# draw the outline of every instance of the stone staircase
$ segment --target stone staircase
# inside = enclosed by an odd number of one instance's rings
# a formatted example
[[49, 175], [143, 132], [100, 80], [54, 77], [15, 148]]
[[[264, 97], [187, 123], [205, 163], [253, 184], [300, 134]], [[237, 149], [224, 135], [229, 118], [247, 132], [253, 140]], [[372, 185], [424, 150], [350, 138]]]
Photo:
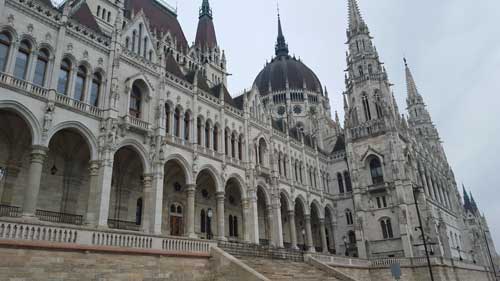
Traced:
[[285, 260], [270, 259], [251, 257], [240, 257], [239, 259], [249, 266], [269, 279], [273, 281], [341, 281], [333, 276], [329, 276], [327, 272], [322, 271], [304, 262], [300, 262]]
[[219, 243], [219, 247], [236, 258], [263, 275], [272, 281], [342, 281], [330, 275], [325, 271], [315, 268], [304, 261], [304, 257], [302, 252], [282, 249], [277, 249], [263, 246], [239, 244], [233, 243]]

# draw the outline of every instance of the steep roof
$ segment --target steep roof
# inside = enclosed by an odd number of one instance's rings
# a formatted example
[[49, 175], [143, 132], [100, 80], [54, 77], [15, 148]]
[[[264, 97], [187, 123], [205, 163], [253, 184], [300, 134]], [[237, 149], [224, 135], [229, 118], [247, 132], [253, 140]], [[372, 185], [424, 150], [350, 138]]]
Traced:
[[165, 33], [170, 32], [177, 41], [177, 47], [182, 50], [188, 48], [188, 43], [185, 36], [183, 31], [177, 19], [177, 15], [172, 11], [167, 8], [163, 5], [155, 0], [125, 0], [125, 9], [129, 18], [132, 10], [136, 13], [142, 10], [145, 14], [149, 21], [152, 29], [156, 29], [161, 32]]
[[332, 152], [335, 153], [335, 152], [344, 151], [345, 149], [345, 139], [343, 135], [340, 135], [337, 139], [336, 143], [335, 144]]
[[207, 16], [204, 16], [199, 19], [198, 25], [195, 42], [195, 45], [203, 48], [207, 47], [209, 48], [213, 48], [217, 46], [217, 41], [215, 29], [213, 22], [211, 18]]
[[175, 59], [171, 53], [170, 52], [166, 59], [166, 70], [179, 78], [186, 79], [178, 64]]
[[82, 2], [79, 6], [78, 8], [70, 17], [80, 23], [95, 31], [101, 32], [101, 30], [95, 18], [86, 2]]

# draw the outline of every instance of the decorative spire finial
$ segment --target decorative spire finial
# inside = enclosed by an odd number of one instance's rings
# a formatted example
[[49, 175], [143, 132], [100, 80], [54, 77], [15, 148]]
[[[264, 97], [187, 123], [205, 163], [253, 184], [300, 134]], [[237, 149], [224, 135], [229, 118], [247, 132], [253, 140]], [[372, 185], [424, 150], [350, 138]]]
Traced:
[[202, 5], [202, 7], [200, 9], [199, 18], [201, 18], [205, 16], [210, 17], [208, 18], [212, 19], [212, 9], [210, 7], [209, 0], [203, 0]]
[[361, 32], [363, 31], [368, 32], [368, 28], [361, 15], [358, 4], [356, 0], [348, 0], [349, 25], [349, 31], [351, 34], [357, 32]]
[[283, 56], [287, 56], [289, 53], [288, 45], [287, 44], [285, 38], [283, 34], [280, 16], [279, 9], [279, 5], [278, 7], [278, 33], [277, 42], [275, 48], [275, 53], [277, 57]]
[[406, 78], [407, 88], [407, 92], [408, 98], [412, 99], [418, 97], [419, 95], [417, 87], [414, 79], [410, 69], [407, 62], [406, 58], [403, 58], [405, 66]]

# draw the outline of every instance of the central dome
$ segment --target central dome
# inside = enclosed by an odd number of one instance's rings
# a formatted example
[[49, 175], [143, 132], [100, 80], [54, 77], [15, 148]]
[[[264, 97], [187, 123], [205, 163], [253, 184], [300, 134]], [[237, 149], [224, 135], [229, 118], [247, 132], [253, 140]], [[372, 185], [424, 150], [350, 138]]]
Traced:
[[288, 55], [280, 55], [275, 58], [269, 63], [268, 63], [255, 79], [254, 84], [258, 87], [260, 94], [264, 96], [270, 93], [286, 90], [288, 81], [289, 89], [305, 89], [312, 92], [322, 94], [322, 87], [319, 80], [312, 70], [299, 60]]

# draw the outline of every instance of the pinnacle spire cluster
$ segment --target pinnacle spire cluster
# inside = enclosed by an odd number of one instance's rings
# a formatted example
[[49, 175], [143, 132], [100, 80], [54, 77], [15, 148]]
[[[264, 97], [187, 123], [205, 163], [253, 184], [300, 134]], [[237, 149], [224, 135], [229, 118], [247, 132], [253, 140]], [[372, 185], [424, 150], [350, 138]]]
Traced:
[[409, 99], [413, 99], [419, 97], [420, 95], [417, 88], [416, 84], [410, 69], [407, 62], [406, 58], [403, 58], [405, 66], [406, 77], [407, 89], [407, 94]]
[[368, 31], [367, 26], [362, 16], [358, 5], [357, 0], [348, 0], [348, 8], [349, 28], [349, 32], [354, 33], [354, 32], [363, 31]]
[[211, 20], [213, 16], [212, 13], [212, 9], [210, 7], [209, 0], [203, 0], [202, 5], [200, 9], [199, 19], [205, 16], [209, 17]]
[[289, 53], [288, 44], [287, 44], [284, 36], [283, 33], [279, 11], [278, 12], [278, 34], [277, 41], [275, 49], [275, 53], [277, 57], [282, 56], [287, 56]]

